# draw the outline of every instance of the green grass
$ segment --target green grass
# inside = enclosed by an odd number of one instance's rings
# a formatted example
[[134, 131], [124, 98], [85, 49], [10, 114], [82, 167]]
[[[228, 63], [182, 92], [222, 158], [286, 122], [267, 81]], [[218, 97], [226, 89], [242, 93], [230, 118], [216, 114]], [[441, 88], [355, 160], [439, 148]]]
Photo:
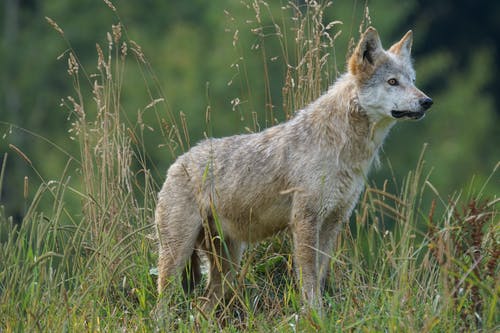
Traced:
[[[498, 202], [469, 198], [464, 195], [440, 204], [445, 212], [440, 216], [419, 210], [418, 201], [423, 191], [429, 190], [420, 165], [406, 177], [400, 196], [393, 196], [381, 190], [369, 187], [356, 212], [355, 223], [341, 235], [341, 242], [332, 256], [331, 273], [324, 299], [325, 311], [322, 317], [303, 312], [292, 276], [289, 242], [285, 234], [250, 248], [243, 263], [245, 274], [239, 277], [235, 299], [228, 308], [224, 330], [277, 331], [417, 331], [448, 332], [477, 330], [494, 331], [499, 325], [498, 304], [500, 291], [498, 261]], [[98, 221], [91, 221], [86, 214], [79, 218], [72, 218], [65, 212], [64, 199], [72, 191], [64, 181], [41, 186], [22, 224], [18, 226], [1, 216], [0, 277], [0, 324], [3, 331], [113, 331], [118, 330], [149, 331], [154, 329], [188, 331], [196, 329], [218, 332], [220, 324], [210, 315], [205, 319], [196, 309], [201, 290], [197, 290], [193, 296], [185, 297], [179, 284], [174, 284], [158, 310], [155, 286], [155, 246], [150, 237], [152, 216], [129, 207], [117, 209], [115, 216], [96, 207]], [[37, 211], [37, 203], [45, 196], [54, 199], [53, 209], [46, 212]], [[384, 229], [379, 217], [388, 215], [396, 219], [392, 229]]]
[[[480, 184], [469, 191], [459, 191], [451, 198], [442, 198], [432, 184], [422, 155], [414, 169], [409, 171], [397, 193], [390, 193], [384, 188], [368, 186], [352, 218], [350, 227], [346, 227], [332, 256], [331, 270], [324, 296], [324, 311], [321, 315], [303, 310], [292, 273], [289, 239], [285, 232], [263, 243], [252, 245], [245, 255], [242, 271], [234, 285], [235, 296], [223, 310], [225, 314], [223, 322], [197, 309], [202, 289], [185, 296], [178, 282], [173, 283], [159, 303], [155, 285], [156, 248], [153, 223], [156, 194], [162, 179], [152, 176], [156, 172], [144, 143], [144, 133], [148, 127], [141, 118], [142, 111], [153, 109], [158, 119], [158, 128], [164, 144], [174, 155], [188, 143], [187, 124], [165, 107], [160, 87], [146, 86], [150, 100], [133, 122], [123, 113], [121, 94], [127, 58], [132, 56], [144, 77], [155, 75], [139, 47], [128, 39], [123, 27], [114, 26], [107, 51], [98, 50], [98, 72], [94, 75], [86, 74], [69, 44], [69, 73], [75, 88], [75, 96], [64, 100], [70, 115], [70, 134], [79, 148], [79, 156], [68, 158], [68, 163], [59, 179], [46, 180], [40, 175], [41, 185], [32, 196], [25, 195], [26, 214], [21, 224], [16, 224], [0, 210], [0, 332], [61, 331], [225, 331], [342, 332], [346, 331], [377, 332], [426, 332], [495, 331], [500, 328], [499, 302], [500, 290], [499, 268], [500, 244], [498, 199], [483, 197]], [[316, 79], [329, 69], [322, 54], [321, 6], [299, 15], [295, 24], [306, 33], [302, 44], [293, 46], [283, 37], [283, 52], [292, 54], [286, 61], [304, 59], [305, 67], [292, 67], [286, 75], [284, 90], [284, 108], [298, 108], [319, 94], [324, 86]], [[30, 161], [18, 147], [12, 147], [12, 156], [19, 155], [36, 171], [36, 161]], [[434, 198], [430, 206], [423, 202], [424, 195]], [[0, 185], [5, 176], [5, 162], [0, 177]], [[491, 177], [498, 177], [498, 164]], [[290, 84], [292, 77], [300, 86]]]

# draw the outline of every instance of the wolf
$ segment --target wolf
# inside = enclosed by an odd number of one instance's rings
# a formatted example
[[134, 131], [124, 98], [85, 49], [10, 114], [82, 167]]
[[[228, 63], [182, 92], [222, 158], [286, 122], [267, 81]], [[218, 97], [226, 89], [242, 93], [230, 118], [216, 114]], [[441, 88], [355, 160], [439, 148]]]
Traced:
[[158, 293], [162, 293], [173, 277], [183, 272], [185, 289], [193, 288], [201, 279], [200, 253], [207, 255], [209, 279], [206, 287], [207, 305], [211, 309], [226, 298], [230, 282], [234, 279], [244, 250], [247, 244], [265, 239], [286, 228], [292, 234], [294, 267], [304, 306], [321, 307], [321, 292], [329, 267], [330, 255], [340, 228], [349, 218], [364, 187], [368, 173], [389, 131], [399, 119], [422, 119], [434, 101], [415, 86], [415, 73], [411, 60], [412, 31], [408, 31], [399, 42], [384, 51], [377, 30], [370, 26], [363, 34], [348, 61], [347, 70], [322, 96], [300, 111], [290, 120], [256, 133], [206, 139], [179, 157], [168, 169], [166, 180], [159, 193], [155, 217], [159, 249], [158, 270]]

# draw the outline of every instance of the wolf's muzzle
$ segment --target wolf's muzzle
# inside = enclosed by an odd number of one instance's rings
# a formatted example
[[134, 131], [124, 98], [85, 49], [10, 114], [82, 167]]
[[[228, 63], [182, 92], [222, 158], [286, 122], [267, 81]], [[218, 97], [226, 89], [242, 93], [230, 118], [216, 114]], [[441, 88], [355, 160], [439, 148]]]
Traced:
[[392, 116], [397, 119], [403, 118], [407, 118], [415, 120], [421, 119], [425, 115], [425, 111], [426, 111], [433, 105], [433, 101], [430, 97], [427, 97], [420, 99], [419, 102], [421, 108], [419, 111], [399, 110], [392, 110], [391, 113]]

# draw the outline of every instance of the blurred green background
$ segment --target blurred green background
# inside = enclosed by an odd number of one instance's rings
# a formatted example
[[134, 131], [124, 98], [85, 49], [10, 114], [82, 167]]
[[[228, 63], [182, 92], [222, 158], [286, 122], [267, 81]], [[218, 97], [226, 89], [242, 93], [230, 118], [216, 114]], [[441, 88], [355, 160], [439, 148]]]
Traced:
[[[261, 42], [250, 30], [257, 25], [252, 1], [215, 0], [169, 1], [161, 0], [115, 1], [119, 17], [101, 0], [38, 1], [34, 0], [4, 0], [0, 8], [1, 25], [0, 66], [0, 159], [6, 159], [0, 203], [19, 222], [42, 177], [45, 182], [60, 178], [69, 158], [53, 144], [77, 156], [79, 147], [69, 137], [70, 120], [66, 109], [60, 107], [61, 98], [75, 93], [67, 71], [67, 56], [56, 59], [68, 49], [68, 43], [46, 22], [45, 15], [57, 22], [90, 77], [96, 69], [96, 42], [105, 48], [107, 44], [106, 33], [120, 20], [127, 30], [128, 37], [141, 45], [154, 74], [144, 76], [131, 61], [127, 66], [122, 95], [122, 109], [133, 124], [140, 109], [151, 129], [146, 131], [145, 141], [156, 179], [161, 183], [172, 156], [163, 145], [155, 115], [144, 109], [151, 101], [145, 82], [155, 81], [163, 89], [167, 107], [175, 114], [185, 113], [192, 144], [207, 135], [222, 136], [245, 132], [245, 128], [254, 128], [254, 113], [261, 129], [269, 125], [265, 104], [272, 100], [274, 116], [279, 122], [285, 119], [281, 99], [284, 72], [277, 38], [266, 38], [265, 69], [261, 50], [254, 46]], [[398, 182], [416, 164], [424, 143], [428, 143], [425, 158], [431, 181], [443, 198], [469, 185], [473, 177], [480, 187], [500, 160], [500, 2], [495, 1], [368, 0], [370, 22], [380, 33], [384, 46], [388, 47], [410, 29], [414, 31], [413, 55], [417, 72], [417, 85], [435, 100], [433, 108], [423, 121], [402, 123], [393, 129], [381, 155], [382, 167], [373, 172], [372, 178], [379, 184], [388, 178], [396, 191]], [[332, 35], [341, 31], [330, 53], [331, 81], [344, 70], [346, 53], [352, 40], [358, 40], [360, 23], [367, 18], [363, 1], [333, 0], [325, 15], [325, 22], [339, 20], [343, 22], [331, 31]], [[277, 20], [286, 15], [285, 1], [269, 1], [268, 9]], [[498, 177], [490, 181], [485, 191], [490, 195], [499, 195], [500, 183]], [[20, 157], [9, 145], [19, 148], [31, 160], [33, 167]], [[272, 26], [270, 15], [262, 14], [262, 26]], [[28, 176], [28, 198], [24, 197], [24, 178]], [[211, 122], [206, 124], [206, 109], [210, 104]], [[89, 85], [82, 88], [87, 93], [92, 89]], [[264, 80], [269, 80], [267, 93]], [[234, 45], [235, 31], [239, 39]], [[241, 103], [234, 107], [236, 97]]]

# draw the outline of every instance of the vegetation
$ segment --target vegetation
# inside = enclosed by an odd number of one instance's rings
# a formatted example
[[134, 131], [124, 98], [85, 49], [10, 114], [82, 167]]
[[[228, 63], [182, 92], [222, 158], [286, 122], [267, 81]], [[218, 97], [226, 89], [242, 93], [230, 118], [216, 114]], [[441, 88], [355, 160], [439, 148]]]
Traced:
[[[68, 140], [62, 138], [61, 121], [50, 125], [55, 134], [39, 136], [27, 127], [4, 122], [9, 151], [3, 154], [0, 176], [0, 190], [15, 173], [8, 165], [12, 159], [23, 163], [20, 194], [15, 198], [22, 206], [22, 223], [0, 208], [0, 331], [220, 331], [367, 331], [416, 332], [494, 331], [500, 329], [500, 266], [499, 200], [496, 196], [499, 163], [495, 154], [485, 163], [490, 170], [469, 181], [454, 183], [437, 176], [463, 177], [473, 161], [464, 161], [462, 156], [441, 153], [454, 148], [419, 144], [399, 146], [387, 154], [398, 171], [406, 174], [376, 173], [377, 181], [368, 185], [349, 226], [342, 234], [333, 256], [330, 278], [325, 294], [323, 315], [302, 310], [291, 268], [290, 245], [286, 234], [253, 246], [247, 251], [233, 301], [222, 309], [224, 321], [216, 320], [214, 314], [200, 312], [196, 304], [203, 291], [186, 296], [177, 282], [159, 304], [155, 288], [156, 249], [152, 222], [156, 196], [168, 162], [204, 135], [235, 133], [227, 124], [237, 123], [240, 131], [255, 131], [292, 116], [294, 111], [319, 95], [338, 73], [341, 56], [332, 53], [342, 42], [341, 25], [327, 15], [336, 4], [308, 2], [309, 6], [285, 2], [281, 8], [258, 1], [226, 6], [228, 38], [203, 40], [188, 23], [172, 25], [173, 44], [186, 39], [198, 45], [190, 56], [201, 59], [192, 62], [163, 45], [160, 54], [178, 58], [160, 77], [173, 78], [180, 87], [199, 74], [193, 64], [204, 59], [203, 52], [227, 42], [237, 55], [212, 54], [205, 66], [216, 68], [214, 61], [227, 61], [229, 69], [204, 86], [187, 89], [179, 100], [169, 94], [171, 85], [161, 81], [146, 53], [130, 36], [137, 33], [126, 28], [113, 4], [106, 0], [107, 12], [115, 16], [110, 31], [96, 44], [97, 66], [88, 65], [59, 22], [47, 17], [48, 23], [67, 45], [62, 55], [69, 76], [73, 92], [61, 100], [67, 119]], [[471, 131], [456, 143], [469, 155], [479, 141], [465, 145], [479, 131], [490, 132], [492, 113], [470, 124]], [[463, 169], [452, 169], [424, 161], [434, 150], [453, 161], [461, 157]], [[477, 101], [483, 77], [471, 76], [471, 88], [461, 101], [469, 103], [470, 94], [477, 93], [474, 103], [486, 115], [488, 100]], [[416, 71], [431, 79], [433, 71], [447, 61], [447, 55], [436, 55]], [[439, 134], [438, 125], [424, 125], [448, 118], [432, 114], [415, 129], [403, 131]], [[391, 159], [402, 149], [418, 153], [407, 168]], [[23, 140], [15, 139], [19, 133], [28, 133], [31, 139], [51, 149], [33, 153]], [[213, 13], [214, 7], [200, 3], [207, 12], [206, 23], [220, 26], [220, 17]], [[231, 114], [223, 113], [221, 90], [229, 90]], [[368, 10], [364, 10], [360, 30], [371, 23]], [[203, 113], [178, 112], [181, 107], [198, 109], [204, 104]], [[449, 108], [458, 118], [465, 112], [456, 103]], [[179, 12], [190, 13], [189, 5], [179, 5]], [[461, 185], [454, 191], [442, 189], [444, 185]], [[476, 56], [484, 60], [491, 56], [485, 51]], [[455, 80], [461, 80], [465, 74], [457, 72]], [[223, 81], [228, 72], [233, 80]], [[124, 18], [130, 7], [124, 4]], [[495, 151], [490, 145], [483, 151]], [[390, 162], [382, 168], [390, 170]]]

